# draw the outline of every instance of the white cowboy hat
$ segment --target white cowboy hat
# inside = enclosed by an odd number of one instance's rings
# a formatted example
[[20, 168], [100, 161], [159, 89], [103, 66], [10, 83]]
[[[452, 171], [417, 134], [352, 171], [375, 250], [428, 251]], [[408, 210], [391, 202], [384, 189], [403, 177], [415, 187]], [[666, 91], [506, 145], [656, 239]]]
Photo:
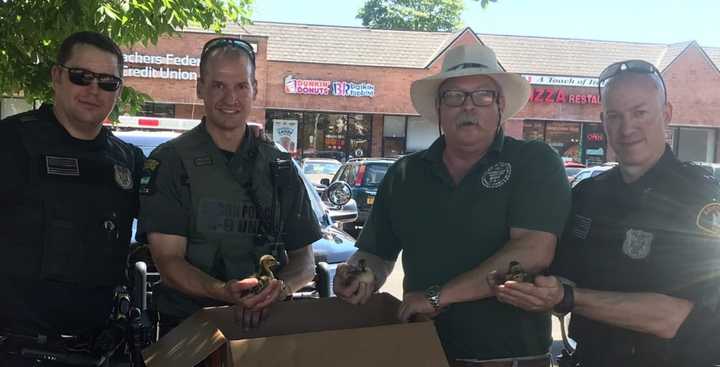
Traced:
[[457, 77], [480, 75], [485, 75], [493, 79], [498, 85], [501, 93], [505, 99], [505, 106], [503, 114], [503, 120], [512, 117], [524, 107], [530, 95], [530, 85], [525, 78], [518, 74], [505, 72], [500, 69], [495, 53], [488, 47], [478, 44], [453, 47], [448, 51], [444, 60], [441, 72], [426, 78], [415, 81], [411, 86], [411, 98], [416, 111], [425, 119], [432, 122], [438, 122], [437, 109], [438, 88], [447, 79]]

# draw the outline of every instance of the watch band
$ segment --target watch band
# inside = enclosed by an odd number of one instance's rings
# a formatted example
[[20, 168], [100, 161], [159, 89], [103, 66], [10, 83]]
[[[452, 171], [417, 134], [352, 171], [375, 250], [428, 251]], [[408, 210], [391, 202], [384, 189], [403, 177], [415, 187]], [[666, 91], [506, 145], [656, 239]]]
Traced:
[[434, 285], [429, 287], [425, 290], [425, 297], [434, 309], [437, 312], [440, 308], [440, 293], [441, 287], [438, 285]]
[[572, 311], [575, 305], [574, 298], [574, 287], [566, 283], [562, 283], [563, 288], [564, 292], [562, 300], [557, 304], [553, 308], [553, 312], [560, 315], [564, 315]]

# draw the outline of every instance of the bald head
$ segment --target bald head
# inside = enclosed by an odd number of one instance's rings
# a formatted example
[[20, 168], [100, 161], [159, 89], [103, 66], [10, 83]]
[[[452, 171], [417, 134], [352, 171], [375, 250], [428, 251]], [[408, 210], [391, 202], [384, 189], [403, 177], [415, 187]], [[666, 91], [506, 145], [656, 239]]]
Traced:
[[602, 92], [601, 99], [604, 103], [608, 99], [608, 95], [616, 93], [617, 90], [622, 90], [627, 88], [640, 89], [657, 96], [659, 104], [663, 105], [667, 99], [663, 83], [658, 75], [654, 74], [631, 72], [622, 72], [607, 81], [601, 92]]

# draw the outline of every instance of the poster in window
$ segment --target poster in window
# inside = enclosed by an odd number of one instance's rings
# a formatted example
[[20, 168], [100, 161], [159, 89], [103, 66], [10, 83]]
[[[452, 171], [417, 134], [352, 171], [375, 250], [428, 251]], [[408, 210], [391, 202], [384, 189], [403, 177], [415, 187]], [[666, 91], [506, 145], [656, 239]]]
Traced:
[[295, 153], [297, 148], [297, 144], [298, 120], [273, 119], [273, 140], [284, 148], [290, 153]]

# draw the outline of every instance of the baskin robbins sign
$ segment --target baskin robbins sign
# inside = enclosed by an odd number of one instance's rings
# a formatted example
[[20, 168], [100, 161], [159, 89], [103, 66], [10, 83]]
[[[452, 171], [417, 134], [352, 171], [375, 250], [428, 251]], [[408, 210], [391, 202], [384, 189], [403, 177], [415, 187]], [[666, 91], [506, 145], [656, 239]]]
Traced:
[[290, 94], [313, 95], [327, 95], [349, 97], [374, 97], [375, 93], [375, 85], [363, 82], [358, 83], [350, 81], [334, 81], [306, 79], [296, 79], [291, 75], [287, 75], [284, 80], [284, 85], [285, 93]]

